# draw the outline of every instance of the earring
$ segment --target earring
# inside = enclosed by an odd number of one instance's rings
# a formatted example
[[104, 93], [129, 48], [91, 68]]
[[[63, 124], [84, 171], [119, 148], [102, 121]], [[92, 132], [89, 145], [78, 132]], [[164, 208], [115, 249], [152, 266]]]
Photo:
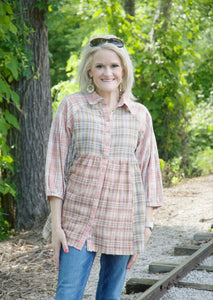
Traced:
[[123, 86], [122, 81], [119, 86], [119, 92], [122, 93], [123, 93]]
[[87, 87], [87, 92], [91, 94], [92, 93], [94, 92], [95, 88], [93, 81], [93, 80], [91, 77], [89, 80], [89, 83]]

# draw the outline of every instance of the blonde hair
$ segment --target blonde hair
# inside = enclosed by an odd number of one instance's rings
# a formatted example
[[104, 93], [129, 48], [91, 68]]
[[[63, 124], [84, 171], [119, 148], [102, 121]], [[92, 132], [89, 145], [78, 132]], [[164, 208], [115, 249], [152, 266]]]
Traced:
[[[119, 57], [121, 60], [122, 65], [124, 69], [124, 74], [122, 80], [122, 84], [121, 91], [126, 93], [132, 100], [136, 100], [133, 94], [132, 93], [132, 88], [134, 81], [134, 71], [132, 62], [125, 46], [121, 48], [120, 48], [113, 44], [109, 43], [105, 43], [95, 47], [91, 47], [89, 42], [84, 48], [82, 53], [82, 57], [78, 72], [79, 84], [81, 91], [86, 92], [87, 87], [89, 83], [89, 79], [90, 79], [88, 72], [89, 71], [91, 67], [92, 61], [94, 55], [98, 50], [103, 49], [114, 51]], [[112, 35], [106, 35], [108, 36], [104, 36], [104, 38], [117, 38], [116, 36]]]

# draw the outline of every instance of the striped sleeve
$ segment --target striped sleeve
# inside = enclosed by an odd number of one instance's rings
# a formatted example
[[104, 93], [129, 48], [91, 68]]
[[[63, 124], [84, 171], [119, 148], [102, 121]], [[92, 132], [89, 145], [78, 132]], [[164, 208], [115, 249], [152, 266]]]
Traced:
[[144, 187], [145, 194], [146, 200], [146, 206], [155, 207], [162, 206], [163, 198], [163, 191], [161, 174], [160, 167], [158, 152], [157, 148], [156, 139], [154, 133], [151, 116], [147, 109], [145, 110], [144, 117], [140, 119], [143, 122], [142, 127], [143, 128], [137, 149], [136, 154], [141, 170], [141, 174]]
[[71, 138], [72, 122], [72, 118], [70, 117], [68, 101], [67, 97], [65, 97], [60, 104], [58, 108], [52, 123], [50, 133], [47, 152], [45, 174], [46, 197], [53, 196], [63, 199], [64, 198], [65, 188], [64, 176], [65, 166], [68, 150]]

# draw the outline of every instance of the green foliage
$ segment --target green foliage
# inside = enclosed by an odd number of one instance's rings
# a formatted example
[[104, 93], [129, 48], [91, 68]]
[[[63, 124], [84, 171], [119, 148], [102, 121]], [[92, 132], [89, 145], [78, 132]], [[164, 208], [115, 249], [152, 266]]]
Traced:
[[0, 241], [2, 241], [8, 238], [8, 235], [10, 231], [10, 228], [9, 223], [5, 220], [3, 211], [0, 207]]
[[[19, 130], [19, 125], [17, 119], [5, 108], [8, 104], [12, 102], [15, 106], [19, 107], [19, 96], [12, 90], [10, 86], [14, 79], [18, 81], [18, 75], [20, 71], [19, 63], [17, 58], [17, 54], [16, 50], [12, 44], [17, 37], [18, 33], [18, 29], [14, 22], [14, 14], [12, 9], [8, 1], [4, 3], [1, 0], [0, 5], [0, 39], [1, 43], [0, 50], [0, 116], [0, 166], [1, 174], [8, 170], [13, 173], [14, 171], [14, 163], [13, 159], [10, 154], [10, 150], [7, 144], [7, 135], [12, 125]], [[4, 177], [5, 178], [1, 178], [0, 185], [0, 193], [5, 194], [10, 193], [14, 195], [15, 192], [10, 183], [8, 176]]]
[[162, 171], [162, 175], [163, 183], [164, 187], [169, 187], [172, 185], [180, 183], [183, 178], [185, 177], [183, 168], [181, 168], [182, 160], [182, 158], [180, 157], [178, 158], [174, 158], [166, 162], [165, 163], [164, 168]]
[[174, 158], [166, 162], [164, 167], [162, 171], [165, 186], [169, 186], [172, 184], [177, 183], [181, 180], [186, 176], [192, 177], [197, 176], [206, 175], [213, 172], [213, 99], [211, 94], [211, 96], [206, 103], [203, 101], [198, 104], [192, 106], [191, 110], [188, 114], [188, 124], [187, 128], [188, 142], [187, 148], [188, 152], [187, 154], [189, 162], [187, 166], [185, 166], [183, 161], [183, 157], [178, 158]]
[[207, 103], [203, 101], [191, 109], [188, 127], [187, 129], [188, 133], [189, 154], [190, 160], [190, 166], [188, 170], [190, 176], [195, 175], [205, 175], [208, 173], [212, 172], [213, 168], [212, 156], [213, 148], [213, 97], [212, 94]]
[[[24, 45], [28, 42], [28, 37], [31, 31], [25, 24], [24, 21], [20, 21], [17, 12], [19, 9], [19, 5], [18, 1], [6, 0], [4, 1], [0, 1], [0, 205], [2, 196], [9, 194], [10, 195], [15, 198], [16, 196], [16, 184], [11, 178], [14, 173], [15, 173], [18, 162], [13, 159], [11, 152], [16, 145], [13, 145], [9, 147], [7, 141], [9, 133], [12, 128], [19, 130], [19, 122], [13, 112], [11, 112], [11, 107], [14, 107], [13, 111], [20, 110], [19, 98], [18, 94], [14, 91], [14, 83], [22, 78], [22, 77], [29, 76], [32, 65], [29, 63], [31, 56], [31, 54]], [[6, 235], [8, 231], [8, 223], [4, 219], [3, 211], [0, 211], [0, 228], [1, 226], [0, 239], [4, 234]]]
[[205, 150], [201, 152], [199, 152], [195, 161], [195, 164], [194, 164], [197, 168], [201, 176], [202, 175], [206, 175], [213, 172], [213, 149], [208, 149], [210, 150]]
[[88, 1], [80, 1], [76, 0], [72, 1], [68, 0], [59, 1], [58, 10], [53, 10], [48, 19], [49, 31], [50, 66], [51, 77], [53, 85], [57, 84], [61, 81], [67, 81], [66, 72], [66, 64], [68, 61], [70, 56], [75, 55], [79, 56], [82, 46], [89, 40], [91, 36], [101, 34], [106, 34], [109, 32], [120, 35], [118, 34], [123, 30], [117, 28], [122, 24], [119, 22], [124, 20], [124, 12], [121, 5], [118, 1], [110, 0], [98, 1], [94, 0]]
[[204, 101], [195, 106], [190, 113], [190, 121], [188, 125], [188, 131], [190, 147], [196, 155], [201, 151], [203, 151], [208, 148], [212, 148], [213, 146], [213, 95], [212, 95], [208, 102], [204, 102]]
[[[191, 88], [191, 84], [188, 76], [198, 59], [197, 46], [200, 42], [201, 36], [205, 37], [206, 33], [209, 29], [207, 23], [203, 24], [202, 32], [198, 26], [202, 11], [198, 10], [204, 6], [196, 1], [173, 1], [173, 5], [168, 12], [169, 19], [162, 15], [154, 25], [154, 30], [152, 43], [150, 42], [149, 37], [151, 33], [150, 29], [151, 23], [141, 26], [141, 32], [144, 32], [140, 40], [144, 40], [144, 48], [133, 40], [134, 50], [134, 59], [136, 59], [136, 78], [135, 93], [140, 100], [151, 112], [153, 118], [155, 131], [158, 143], [160, 155], [163, 159], [167, 160], [182, 155], [185, 146], [182, 142], [186, 131], [187, 113], [188, 108], [194, 97], [194, 92]], [[151, 17], [152, 21], [156, 15], [157, 7], [158, 3], [153, 1], [153, 6], [155, 2], [155, 15]], [[148, 8], [141, 5], [145, 14]], [[208, 83], [212, 82], [209, 75]], [[208, 70], [212, 70], [209, 64]], [[212, 40], [211, 34], [208, 39]]]
[[161, 159], [159, 159], [161, 172], [163, 171], [165, 167], [165, 163], [163, 159], [159, 158]]
[[188, 72], [186, 76], [187, 81], [190, 83], [192, 91], [194, 92], [194, 96], [197, 104], [205, 99], [208, 99], [213, 89], [212, 77], [213, 77], [212, 59], [213, 53], [213, 41], [212, 36], [213, 24], [212, 20], [213, 16], [213, 2], [210, 0], [204, 0], [199, 2], [194, 0], [188, 7], [188, 15], [190, 19], [191, 27], [187, 37], [192, 41], [191, 46], [194, 50], [195, 56], [191, 58], [189, 57], [187, 58], [186, 65]]
[[78, 91], [79, 89], [77, 82], [77, 74], [78, 60], [78, 56], [76, 55], [72, 55], [68, 61], [67, 63], [66, 70], [67, 77], [71, 79], [69, 79], [67, 80], [59, 83], [52, 88], [52, 97], [54, 101], [53, 102], [53, 114], [55, 113], [60, 102], [66, 95], [74, 93]]

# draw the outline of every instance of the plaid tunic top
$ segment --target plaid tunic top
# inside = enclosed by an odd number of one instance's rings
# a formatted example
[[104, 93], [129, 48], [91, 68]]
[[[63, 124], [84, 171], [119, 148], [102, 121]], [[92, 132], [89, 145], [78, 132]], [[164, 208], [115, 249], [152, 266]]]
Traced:
[[115, 110], [110, 113], [102, 98], [95, 91], [92, 95], [79, 93], [65, 97], [60, 104], [53, 121], [49, 139], [46, 167], [46, 195], [61, 198], [63, 202], [62, 219], [62, 225], [67, 238], [68, 244], [80, 250], [86, 241], [88, 250], [108, 254], [127, 255], [141, 253], [143, 249], [145, 214], [146, 206], [157, 207], [162, 206], [162, 185], [157, 148], [150, 115], [147, 109], [142, 105], [132, 101], [124, 94], [121, 98]]

